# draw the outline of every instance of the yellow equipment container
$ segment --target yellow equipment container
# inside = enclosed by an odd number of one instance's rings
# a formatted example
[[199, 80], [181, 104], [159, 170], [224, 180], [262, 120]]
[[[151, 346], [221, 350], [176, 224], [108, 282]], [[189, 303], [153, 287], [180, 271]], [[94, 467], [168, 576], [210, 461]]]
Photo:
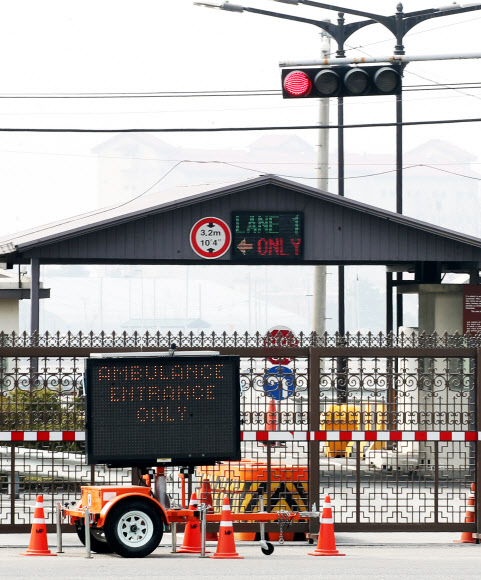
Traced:
[[[320, 422], [320, 428], [325, 430], [334, 431], [350, 431], [361, 430], [361, 421], [362, 415], [360, 406], [349, 404], [334, 404], [327, 407], [325, 411], [321, 413]], [[325, 442], [325, 452], [327, 457], [350, 457], [354, 446], [353, 442], [335, 441]]]
[[[364, 415], [366, 424], [365, 429], [366, 431], [371, 430], [381, 431], [387, 429], [386, 406], [385, 404], [374, 403], [372, 404], [368, 404]], [[386, 448], [386, 443], [382, 441], [375, 441], [371, 443], [364, 442], [363, 452], [367, 448], [370, 450], [381, 450]]]

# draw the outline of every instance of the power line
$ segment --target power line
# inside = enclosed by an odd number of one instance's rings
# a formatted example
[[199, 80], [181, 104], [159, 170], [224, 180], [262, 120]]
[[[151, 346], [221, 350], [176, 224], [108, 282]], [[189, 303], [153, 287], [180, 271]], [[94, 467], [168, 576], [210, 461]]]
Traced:
[[[469, 23], [481, 19], [481, 16], [476, 18], [470, 18], [470, 19], [438, 26], [436, 27], [432, 27], [428, 29], [415, 32], [408, 32], [407, 37], [426, 34], [437, 30], [462, 24]], [[392, 37], [384, 39], [355, 47], [347, 47], [347, 51], [352, 50], [359, 50], [363, 48], [379, 44], [390, 42], [392, 43]], [[331, 53], [331, 57], [334, 53]]]
[[103, 93], [34, 93], [30, 94], [26, 93], [4, 93], [0, 94], [0, 99], [107, 99], [150, 98], [191, 98], [214, 97], [233, 97], [256, 96], [268, 96], [281, 94], [281, 91], [277, 89], [252, 89], [250, 90], [195, 91], [163, 92], [135, 92]]
[[[401, 172], [406, 170], [423, 167], [428, 168], [461, 177], [478, 181], [481, 181], [481, 177], [476, 177], [452, 171], [428, 164], [419, 163], [403, 166], [400, 170]], [[183, 162], [190, 163], [205, 163], [222, 164], [244, 170], [260, 173], [259, 170], [237, 165], [231, 162], [219, 161], [201, 161], [183, 160]], [[358, 179], [375, 176], [383, 175], [399, 171], [397, 167], [396, 168], [377, 172], [352, 176], [346, 176], [341, 179], [345, 180]], [[287, 178], [309, 180], [314, 180], [319, 179], [315, 176], [307, 176], [291, 175], [280, 173], [276, 173], [278, 176]], [[334, 181], [339, 180], [339, 177], [329, 177], [329, 181]]]
[[458, 173], [459, 172], [455, 172], [435, 166], [430, 165], [420, 164], [420, 167], [426, 167], [442, 172], [469, 179], [475, 180], [477, 181], [481, 181], [481, 178]]
[[[76, 153], [54, 152], [23, 150], [12, 150], [0, 149], [0, 154], [39, 155], [48, 156], [73, 157], [97, 159], [130, 160], [169, 163], [185, 162], [198, 163], [234, 163], [232, 164], [249, 163], [250, 165], [271, 166], [280, 165], [287, 166], [291, 165], [298, 166], [309, 166], [316, 167], [319, 163], [315, 161], [276, 161], [268, 160], [264, 161], [242, 160], [232, 160], [228, 161], [215, 159], [200, 160], [192, 159], [169, 159], [158, 157], [147, 157], [120, 155], [103, 155], [87, 153]], [[343, 166], [348, 167], [389, 166], [395, 168], [396, 162], [365, 162], [353, 163], [345, 162]], [[432, 167], [449, 166], [466, 166], [481, 165], [481, 162], [457, 162], [437, 163], [431, 165]], [[336, 166], [339, 164], [335, 161], [329, 161], [329, 166]]]
[[[281, 94], [281, 91], [274, 89], [256, 89], [244, 90], [222, 90], [162, 92], [126, 92], [114, 93], [110, 92], [88, 93], [66, 93], [50, 94], [46, 93], [30, 94], [0, 94], [0, 99], [112, 99], [117, 98], [121, 99], [134, 98], [178, 98], [201, 97], [227, 97], [250, 96], [269, 96]], [[481, 19], [480, 17], [462, 21], [433, 27], [426, 30], [414, 32], [409, 32], [407, 36], [411, 36], [425, 34], [441, 29], [471, 22]], [[360, 50], [367, 47], [383, 43], [392, 42], [392, 38], [386, 39], [362, 45], [354, 46], [346, 46], [346, 51]]]
[[[418, 74], [414, 73], [407, 68], [407, 73], [417, 77], [435, 84], [440, 87], [446, 85], [446, 83], [440, 83], [431, 79]], [[481, 98], [475, 95], [470, 94], [464, 92], [458, 88], [452, 89], [460, 93], [460, 94], [480, 100]], [[454, 24], [442, 25], [436, 28], [446, 28], [444, 27], [460, 24], [458, 23], [452, 23]], [[427, 31], [420, 31], [422, 32], [412, 33], [413, 34], [421, 34]], [[364, 51], [360, 51], [369, 56], [373, 56]], [[462, 21], [465, 22], [469, 22], [473, 20], [472, 18], [468, 21]], [[480, 17], [473, 19], [475, 20], [480, 19]], [[348, 47], [351, 49], [353, 47]]]
[[[148, 188], [141, 193], [125, 202], [106, 208], [97, 210], [84, 214], [79, 215], [74, 217], [60, 222], [62, 225], [74, 222], [86, 217], [92, 217], [100, 215], [122, 207], [144, 196], [162, 181], [184, 161], [180, 161], [176, 163]], [[59, 226], [59, 222], [57, 222], [52, 224], [35, 229], [34, 232], [30, 231], [20, 236], [12, 234], [11, 238], [19, 239], [23, 237], [31, 235], [33, 233], [38, 233], [56, 228]]]
[[[62, 225], [74, 222], [86, 217], [95, 217], [120, 208], [126, 206], [144, 196], [163, 180], [180, 165], [184, 163], [194, 163], [203, 164], [216, 163], [234, 167], [239, 169], [253, 172], [259, 175], [267, 175], [257, 170], [246, 167], [242, 167], [232, 163], [220, 161], [205, 161], [179, 160], [148, 188], [134, 197], [126, 201], [110, 207], [104, 208], [87, 213], [79, 215], [61, 222]], [[473, 179], [481, 181], [481, 178], [477, 178], [438, 168], [434, 166], [423, 164], [415, 164], [402, 167], [400, 171], [421, 167], [425, 167], [441, 171], [462, 177]], [[33, 233], [39, 233], [53, 229], [58, 227], [59, 221], [39, 228], [21, 235], [11, 234], [16, 241], [25, 236], [29, 236]], [[398, 168], [390, 170], [368, 174], [346, 177], [343, 179], [357, 179], [387, 174], [396, 172]], [[280, 174], [275, 174], [282, 177], [306, 180], [317, 179], [316, 177], [305, 177]], [[184, 187], [192, 187], [202, 185], [216, 185], [229, 182], [224, 181], [222, 182], [215, 182], [188, 184]], [[338, 178], [328, 178], [331, 180], [337, 180]]]
[[[422, 79], [425, 80], [432, 82], [440, 88], [445, 86], [445, 83], [440, 83], [424, 76], [409, 70], [409, 74]], [[481, 99], [479, 96], [464, 92], [464, 90], [462, 90], [458, 87], [456, 87], [452, 89], [462, 95], [472, 97], [476, 99]]]
[[[145, 115], [175, 114], [215, 112], [220, 113], [237, 111], [243, 112], [288, 109], [292, 109], [294, 104], [291, 100], [288, 104], [280, 105], [237, 107], [228, 108], [224, 107], [202, 108], [166, 109], [151, 111], [147, 110], [139, 111], [102, 111], [94, 112], [90, 111], [60, 112], [16, 112], [0, 113], [0, 117], [64, 117], [87, 116], [91, 117], [98, 116]], [[443, 99], [461, 98], [467, 96], [478, 97], [459, 91], [455, 85], [446, 88], [460, 94], [453, 96], [453, 95], [422, 98], [409, 98], [407, 102], [412, 103], [415, 101], [431, 101]], [[303, 99], [294, 103], [298, 109], [318, 107], [316, 99]], [[355, 99], [347, 106], [372, 106], [372, 102], [367, 102], [363, 99]], [[441, 90], [445, 90], [444, 86], [430, 85], [423, 85], [432, 88], [420, 89], [429, 92]], [[389, 102], [388, 97], [382, 98], [376, 96], [376, 103], [384, 103]], [[466, 88], [473, 89], [481, 89], [481, 84], [478, 86], [470, 86], [466, 85]], [[404, 92], [415, 92], [419, 89], [409, 89]], [[345, 102], [342, 106], [346, 106]]]
[[[105, 93], [34, 93], [30, 94], [26, 93], [0, 93], [0, 99], [22, 100], [37, 99], [50, 99], [55, 100], [64, 99], [69, 100], [80, 99], [130, 99], [173, 98], [199, 98], [208, 97], [221, 98], [254, 96], [278, 96], [282, 94], [282, 91], [278, 89], [252, 89], [250, 90], [197, 91], [173, 92], [149, 92]], [[436, 83], [436, 81], [432, 81], [433, 85], [405, 85], [402, 91], [423, 90], [454, 90], [460, 88], [481, 88], [481, 81], [476, 81], [457, 83]]]
[[17, 133], [21, 132], [28, 133], [98, 133], [201, 133], [234, 132], [266, 131], [285, 130], [337, 129], [342, 128], [346, 129], [390, 127], [402, 126], [404, 127], [413, 126], [440, 125], [450, 124], [473, 123], [480, 122], [481, 118], [467, 118], [463, 119], [452, 119], [425, 121], [411, 121], [399, 123], [395, 122], [354, 124], [332, 125], [257, 126], [245, 127], [218, 127], [214, 128], [210, 127], [178, 128], [128, 128], [96, 129], [70, 128], [0, 128], [0, 133]]
[[[378, 172], [353, 176], [343, 176], [342, 180], [360, 179], [364, 178], [388, 174], [398, 172], [397, 168]], [[298, 179], [309, 180], [316, 180], [319, 178], [317, 176], [309, 177], [289, 175], [283, 174], [276, 174], [281, 177]], [[421, 165], [419, 163], [414, 165], [406, 166], [401, 167], [401, 171], [418, 167]], [[328, 180], [331, 181], [337, 181], [341, 178], [337, 177], [329, 177]]]
[[[427, 164], [420, 163], [411, 165], [403, 166], [400, 170], [402, 172], [410, 169], [421, 168], [427, 168], [439, 171], [460, 177], [477, 181], [481, 181], [481, 177], [477, 177], [451, 171]], [[344, 176], [342, 179], [346, 181], [349, 180], [383, 175], [391, 173], [395, 173], [399, 170], [395, 168], [394, 169], [374, 173], [351, 176]], [[281, 177], [306, 180], [316, 180], [317, 177], [298, 176], [281, 174], [276, 174]], [[328, 177], [328, 181], [338, 181], [340, 177]]]
[[481, 88], [481, 82], [465, 83], [437, 83], [434, 81], [432, 82], [436, 84], [422, 85], [409, 85], [403, 86], [403, 92], [423, 91], [456, 90], [461, 88], [468, 89], [477, 89]]

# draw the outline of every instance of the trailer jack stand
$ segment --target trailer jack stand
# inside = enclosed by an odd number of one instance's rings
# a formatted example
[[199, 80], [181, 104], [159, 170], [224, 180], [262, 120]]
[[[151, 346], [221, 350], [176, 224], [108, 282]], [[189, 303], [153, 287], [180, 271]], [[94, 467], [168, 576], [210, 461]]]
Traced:
[[[260, 521], [260, 541], [261, 551], [266, 555], [271, 555], [274, 551], [274, 547], [272, 543], [266, 541], [265, 536], [265, 523]], [[264, 512], [264, 498], [262, 494], [259, 498], [259, 507], [261, 512]]]

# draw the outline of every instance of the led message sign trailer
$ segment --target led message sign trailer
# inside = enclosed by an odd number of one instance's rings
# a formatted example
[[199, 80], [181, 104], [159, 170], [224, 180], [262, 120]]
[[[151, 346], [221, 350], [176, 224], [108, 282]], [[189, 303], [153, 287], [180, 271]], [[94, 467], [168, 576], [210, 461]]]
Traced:
[[105, 463], [114, 466], [153, 465], [207, 465], [226, 460], [240, 460], [240, 403], [239, 356], [188, 356], [160, 357], [133, 357], [88, 359], [86, 363], [87, 443], [87, 460], [89, 464]]
[[303, 212], [238, 211], [232, 212], [233, 258], [247, 261], [256, 260], [266, 262], [299, 261], [303, 260]]

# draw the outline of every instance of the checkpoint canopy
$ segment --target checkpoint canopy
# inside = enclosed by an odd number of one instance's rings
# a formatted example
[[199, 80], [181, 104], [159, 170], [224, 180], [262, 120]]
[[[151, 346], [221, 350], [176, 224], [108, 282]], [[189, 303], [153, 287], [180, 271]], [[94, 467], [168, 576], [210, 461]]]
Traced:
[[440, 283], [444, 272], [469, 273], [476, 281], [481, 264], [481, 239], [443, 228], [272, 175], [263, 175], [252, 179], [218, 184], [176, 187], [121, 204], [0, 238], [0, 261], [10, 268], [15, 264], [32, 264], [32, 330], [38, 330], [38, 305], [41, 264], [173, 264], [315, 265], [385, 265], [391, 271], [414, 272], [414, 283]]
[[209, 185], [178, 187], [121, 204], [0, 238], [0, 261], [8, 265], [27, 264], [36, 259], [42, 264], [203, 264], [210, 262], [226, 264], [278, 264], [387, 265], [399, 270], [425, 272], [428, 264], [436, 264], [439, 272], [471, 272], [481, 265], [481, 239], [453, 231], [272, 175], [266, 175], [248, 180]]

